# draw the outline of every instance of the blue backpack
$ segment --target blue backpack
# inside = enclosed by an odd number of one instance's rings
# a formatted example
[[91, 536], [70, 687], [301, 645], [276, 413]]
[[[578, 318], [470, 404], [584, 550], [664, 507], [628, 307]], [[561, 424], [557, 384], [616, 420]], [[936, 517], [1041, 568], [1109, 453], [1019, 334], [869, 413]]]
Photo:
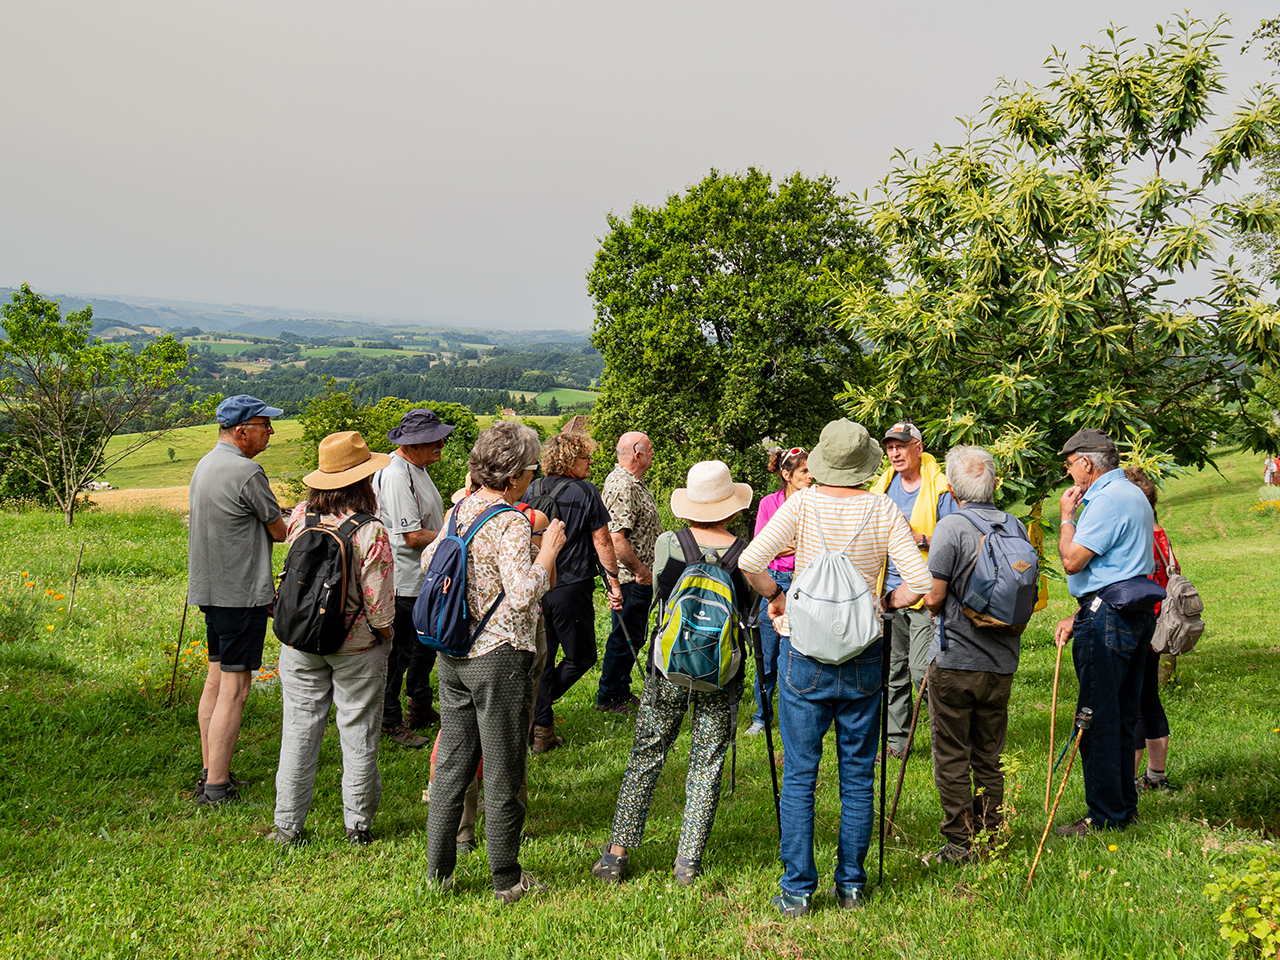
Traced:
[[1038, 595], [1039, 577], [1039, 558], [1020, 521], [1008, 514], [1001, 520], [993, 521], [982, 519], [969, 510], [961, 510], [958, 515], [972, 523], [983, 536], [975, 567], [961, 600], [962, 611], [976, 626], [1015, 636], [1021, 635], [1030, 621]]
[[413, 623], [420, 642], [440, 653], [455, 657], [464, 657], [469, 653], [475, 638], [481, 632], [504, 597], [505, 589], [501, 592], [473, 630], [466, 599], [467, 555], [470, 541], [488, 520], [500, 513], [515, 510], [503, 501], [490, 506], [475, 518], [464, 536], [458, 536], [455, 510], [428, 566], [422, 587], [413, 609]]

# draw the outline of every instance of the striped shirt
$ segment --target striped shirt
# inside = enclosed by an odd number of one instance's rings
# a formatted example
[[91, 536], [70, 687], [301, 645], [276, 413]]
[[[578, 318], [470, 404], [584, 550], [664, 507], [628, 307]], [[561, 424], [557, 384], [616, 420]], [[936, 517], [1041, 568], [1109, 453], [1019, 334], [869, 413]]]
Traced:
[[[905, 517], [893, 502], [883, 495], [867, 493], [845, 498], [828, 496], [809, 488], [788, 498], [738, 559], [739, 570], [753, 574], [765, 573], [769, 562], [794, 544], [796, 579], [825, 547], [835, 551], [847, 546], [846, 554], [874, 589], [882, 573], [886, 556], [892, 558], [908, 588], [922, 594], [928, 593], [932, 585], [932, 577], [915, 541]], [[789, 636], [789, 625], [785, 616], [774, 622], [779, 632]]]

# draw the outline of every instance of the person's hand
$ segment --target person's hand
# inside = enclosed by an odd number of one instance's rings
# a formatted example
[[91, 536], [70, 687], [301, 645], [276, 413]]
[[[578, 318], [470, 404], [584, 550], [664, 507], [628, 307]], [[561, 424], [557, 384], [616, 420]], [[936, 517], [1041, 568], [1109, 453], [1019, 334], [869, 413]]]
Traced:
[[1083, 496], [1084, 491], [1078, 486], [1072, 486], [1063, 493], [1060, 499], [1060, 508], [1062, 521], [1070, 521], [1074, 520], [1075, 512]]
[[556, 519], [551, 521], [541, 535], [542, 539], [542, 546], [551, 550], [557, 555], [566, 542], [565, 526], [562, 520]]
[[1056, 626], [1054, 639], [1058, 647], [1063, 647], [1073, 637], [1074, 625], [1074, 617], [1068, 617], [1059, 621]]
[[776, 597], [769, 602], [767, 610], [769, 616], [776, 622], [785, 615], [786, 605], [786, 591], [780, 591]]
[[623, 606], [623, 600], [619, 582], [616, 578], [611, 577], [606, 579], [607, 597], [608, 605], [611, 610], [621, 610]]
[[635, 572], [634, 579], [637, 584], [644, 585], [652, 585], [652, 570], [646, 567], [639, 572]]

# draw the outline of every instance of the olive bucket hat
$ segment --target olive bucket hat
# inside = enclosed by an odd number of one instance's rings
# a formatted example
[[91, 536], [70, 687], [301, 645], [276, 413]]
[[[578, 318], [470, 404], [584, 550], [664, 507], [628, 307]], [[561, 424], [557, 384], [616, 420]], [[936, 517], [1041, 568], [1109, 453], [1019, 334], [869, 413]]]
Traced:
[[883, 453], [881, 447], [861, 424], [843, 418], [827, 424], [821, 432], [820, 441], [809, 454], [808, 467], [817, 483], [835, 486], [864, 487], [874, 478], [880, 469]]

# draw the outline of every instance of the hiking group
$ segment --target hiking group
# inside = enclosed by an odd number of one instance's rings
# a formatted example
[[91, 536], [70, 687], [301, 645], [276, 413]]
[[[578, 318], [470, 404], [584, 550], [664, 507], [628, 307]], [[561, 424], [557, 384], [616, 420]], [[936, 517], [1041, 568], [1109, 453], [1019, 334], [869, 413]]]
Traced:
[[[603, 882], [624, 880], [630, 850], [643, 840], [657, 781], [687, 713], [691, 728], [685, 806], [672, 874], [680, 885], [698, 880], [720, 797], [723, 767], [733, 745], [748, 660], [754, 661], [754, 712], [745, 732], [771, 736], [775, 690], [783, 769], [777, 804], [783, 877], [772, 905], [787, 918], [809, 913], [820, 882], [814, 850], [816, 777], [827, 731], [834, 729], [840, 806], [833, 898], [845, 910], [865, 905], [876, 763], [895, 755], [905, 765], [921, 708], [926, 704], [944, 844], [930, 859], [954, 863], [981, 853], [1001, 825], [1009, 699], [1024, 629], [1039, 599], [1039, 561], [1021, 522], [995, 506], [995, 460], [978, 446], [952, 447], [943, 470], [911, 421], [895, 422], [880, 440], [847, 418], [827, 424], [813, 449], [777, 450], [769, 460], [781, 488], [760, 501], [750, 544], [730, 531], [755, 497], [720, 460], [697, 462], [670, 498], [670, 512], [688, 526], [666, 532], [645, 478], [655, 452], [644, 433], [624, 433], [602, 492], [588, 480], [596, 444], [583, 433], [563, 432], [542, 443], [528, 426], [502, 420], [481, 434], [470, 454], [468, 479], [448, 511], [428, 472], [453, 428], [427, 409], [410, 411], [388, 436], [393, 454], [372, 453], [360, 433], [340, 432], [321, 440], [306, 499], [285, 516], [253, 458], [265, 448], [279, 410], [245, 395], [218, 406], [219, 440], [191, 477], [189, 601], [205, 611], [210, 665], [199, 710], [203, 765], [196, 802], [211, 808], [234, 800], [244, 785], [229, 772], [251, 675], [260, 666], [268, 616], [281, 643], [282, 728], [272, 842], [287, 848], [303, 840], [325, 725], [334, 706], [341, 750], [344, 825], [349, 842], [367, 845], [383, 789], [377, 761], [380, 735], [412, 749], [430, 742], [416, 731], [438, 724], [427, 791], [428, 876], [441, 890], [451, 887], [458, 857], [474, 851], [479, 789], [483, 783], [486, 849], [496, 898], [510, 904], [544, 887], [521, 866], [529, 757], [565, 746], [552, 707], [598, 660], [593, 591], [599, 574], [611, 614], [594, 708], [636, 723], [607, 842], [591, 871]], [[1059, 648], [1069, 642], [1090, 726], [1076, 735], [1084, 770], [1087, 815], [1060, 832], [1124, 829], [1136, 818], [1138, 791], [1164, 787], [1169, 728], [1159, 701], [1152, 644], [1158, 601], [1183, 587], [1168, 540], [1154, 523], [1155, 486], [1139, 471], [1121, 471], [1114, 442], [1100, 431], [1085, 428], [1060, 451], [1073, 486], [1062, 496], [1058, 551], [1080, 609], [1055, 627]], [[291, 545], [276, 587], [271, 580], [271, 544]], [[629, 689], [635, 663], [643, 666], [642, 692]]]

